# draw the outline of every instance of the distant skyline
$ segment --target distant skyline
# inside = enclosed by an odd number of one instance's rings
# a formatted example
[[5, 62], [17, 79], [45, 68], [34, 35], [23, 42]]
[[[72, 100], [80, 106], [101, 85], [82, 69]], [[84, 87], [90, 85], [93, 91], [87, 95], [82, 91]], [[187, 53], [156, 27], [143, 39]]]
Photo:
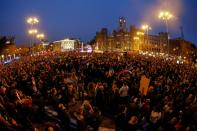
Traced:
[[35, 16], [39, 18], [40, 22], [38, 26], [37, 26], [40, 31], [46, 33], [46, 39], [50, 41], [50, 42], [66, 38], [66, 37], [79, 38], [83, 41], [87, 42], [94, 38], [96, 31], [99, 31], [102, 27], [107, 28], [111, 33], [114, 29], [118, 29], [118, 21], [119, 17], [123, 16], [126, 18], [127, 28], [131, 25], [135, 25], [139, 27], [144, 23], [148, 23], [153, 29], [149, 32], [153, 35], [166, 31], [165, 25], [162, 21], [157, 18], [157, 14], [158, 14], [160, 10], [168, 9], [170, 11], [175, 15], [175, 18], [169, 21], [169, 31], [171, 35], [171, 38], [181, 37], [181, 33], [180, 29], [181, 25], [183, 28], [185, 39], [197, 45], [197, 7], [197, 0], [69, 0], [71, 1], [63, 0], [1, 0], [0, 5], [0, 36], [6, 35], [7, 36], [15, 36], [17, 45], [26, 43], [27, 45], [30, 41], [30, 37], [27, 32], [29, 27], [26, 23], [26, 19], [30, 16]]

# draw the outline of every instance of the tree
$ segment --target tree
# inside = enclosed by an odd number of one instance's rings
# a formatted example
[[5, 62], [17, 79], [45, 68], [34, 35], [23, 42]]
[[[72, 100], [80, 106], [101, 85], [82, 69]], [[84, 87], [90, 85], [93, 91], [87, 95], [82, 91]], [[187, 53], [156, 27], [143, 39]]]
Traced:
[[5, 37], [1, 37], [0, 40], [0, 55], [2, 53], [4, 49], [6, 44], [7, 38], [4, 36]]
[[14, 51], [16, 47], [15, 46], [15, 38], [11, 36], [12, 37], [8, 37], [4, 36], [2, 37], [0, 37], [0, 54], [5, 54], [3, 53], [9, 54], [14, 52], [12, 51]]

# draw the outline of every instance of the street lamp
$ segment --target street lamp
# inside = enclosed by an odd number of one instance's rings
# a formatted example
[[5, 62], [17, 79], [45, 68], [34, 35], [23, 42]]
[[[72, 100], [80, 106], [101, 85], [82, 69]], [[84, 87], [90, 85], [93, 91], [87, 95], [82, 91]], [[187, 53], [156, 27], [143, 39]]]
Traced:
[[38, 49], [40, 52], [42, 49], [42, 52], [44, 48], [45, 48], [43, 43], [41, 42], [44, 40], [45, 36], [43, 33], [40, 33], [36, 35], [36, 38], [40, 40], [41, 43], [39, 44]]
[[141, 30], [142, 28], [145, 32], [146, 31], [147, 36], [148, 35], [148, 31], [152, 29], [149, 25], [145, 24], [141, 26]]
[[166, 11], [161, 11], [158, 16], [158, 18], [164, 21], [166, 25], [167, 38], [168, 52], [168, 56], [169, 54], [169, 35], [168, 22], [172, 17], [173, 19], [173, 16], [170, 12]]
[[4, 55], [1, 55], [2, 59], [1, 61], [3, 64], [4, 60]]
[[[149, 41], [148, 36], [149, 30], [153, 29], [147, 24], [145, 24], [141, 26], [141, 29], [145, 31], [147, 39], [147, 41], [146, 39], [147, 44], [149, 50]], [[144, 38], [144, 44], [145, 42], [145, 36]]]
[[36, 29], [31, 29], [27, 32], [31, 35], [34, 35], [38, 33], [38, 30]]
[[[38, 30], [36, 29], [34, 29], [34, 25], [39, 23], [39, 19], [36, 17], [31, 17], [27, 18], [26, 22], [28, 22], [26, 23], [30, 25], [30, 30], [29, 28], [28, 33], [34, 37], [36, 36], [34, 35], [38, 33]], [[31, 39], [30, 42], [30, 49], [32, 45]]]
[[36, 37], [37, 38], [40, 40], [43, 40], [45, 36], [43, 33], [39, 33], [41, 34], [37, 34]]
[[36, 23], [40, 23], [39, 22], [38, 18], [34, 17], [30, 17], [25, 21], [32, 26], [31, 27], [32, 29], [33, 25], [38, 24]]
[[[38, 31], [37, 29], [29, 29], [28, 32], [28, 34], [33, 36], [34, 40], [35, 39], [35, 35], [39, 32]], [[31, 53], [32, 49], [31, 51], [32, 46], [32, 42], [30, 40], [30, 49], [29, 47]]]

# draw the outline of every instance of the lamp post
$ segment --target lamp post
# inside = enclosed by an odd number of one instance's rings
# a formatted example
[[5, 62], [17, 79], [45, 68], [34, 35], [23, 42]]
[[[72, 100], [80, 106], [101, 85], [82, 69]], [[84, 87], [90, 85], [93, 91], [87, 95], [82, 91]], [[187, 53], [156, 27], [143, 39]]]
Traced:
[[28, 34], [34, 36], [38, 33], [38, 30], [36, 29], [30, 29], [29, 31], [28, 29]]
[[173, 19], [173, 16], [170, 12], [166, 11], [161, 11], [158, 16], [158, 18], [164, 21], [166, 26], [167, 38], [167, 47], [168, 45], [167, 49], [168, 47], [167, 52], [169, 56], [169, 35], [168, 22], [172, 17]]
[[[149, 38], [148, 38], [148, 34], [150, 29], [151, 30], [152, 28], [147, 24], [142, 25], [141, 29], [145, 31], [146, 34], [146, 43], [147, 43], [148, 49], [149, 50]], [[144, 39], [144, 43], [145, 43], [145, 39]], [[144, 35], [145, 36], [145, 35]], [[145, 38], [145, 37], [144, 38]]]
[[[37, 29], [30, 29], [28, 32], [28, 34], [33, 36], [34, 39], [35, 35], [39, 32], [38, 31]], [[32, 45], [31, 41], [30, 44], [30, 50], [31, 52]]]
[[[31, 17], [27, 18], [26, 22], [28, 22], [26, 23], [30, 25], [30, 29], [29, 29], [28, 33], [34, 37], [35, 37], [35, 36], [38, 32], [38, 30], [36, 29], [34, 29], [34, 25], [38, 24], [39, 23], [39, 19], [36, 17]], [[32, 47], [32, 43], [30, 40], [30, 49]]]
[[40, 40], [41, 43], [39, 44], [38, 48], [39, 52], [41, 50], [42, 52], [44, 48], [44, 44], [42, 43], [45, 37], [46, 36], [42, 33], [40, 33], [36, 35], [36, 38]]

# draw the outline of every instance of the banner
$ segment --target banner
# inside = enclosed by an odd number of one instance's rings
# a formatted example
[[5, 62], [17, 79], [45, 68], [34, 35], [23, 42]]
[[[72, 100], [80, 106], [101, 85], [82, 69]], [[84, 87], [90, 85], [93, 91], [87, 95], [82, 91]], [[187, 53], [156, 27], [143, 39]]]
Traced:
[[144, 75], [142, 75], [141, 78], [140, 82], [140, 86], [139, 90], [141, 94], [141, 95], [146, 96], [147, 94], [150, 81], [150, 79], [149, 79]]

